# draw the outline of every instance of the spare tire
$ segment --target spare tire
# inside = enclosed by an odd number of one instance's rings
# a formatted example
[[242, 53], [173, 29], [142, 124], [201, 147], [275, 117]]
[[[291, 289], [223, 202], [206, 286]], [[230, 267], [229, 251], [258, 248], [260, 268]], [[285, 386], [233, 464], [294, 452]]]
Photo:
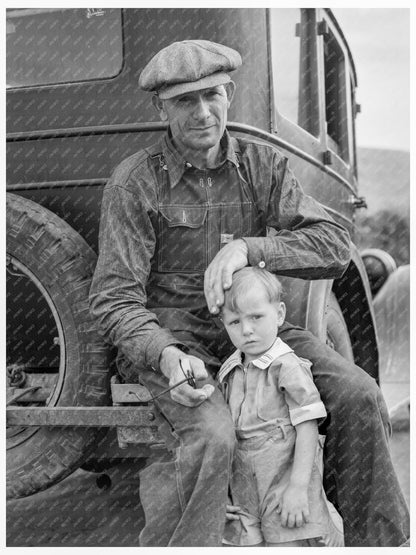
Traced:
[[[7, 355], [9, 368], [21, 368], [19, 387], [28, 387], [38, 384], [41, 391], [44, 387], [43, 405], [51, 406], [73, 406], [106, 405], [109, 400], [109, 351], [97, 332], [89, 313], [88, 298], [91, 278], [96, 264], [96, 255], [77, 232], [52, 212], [28, 199], [12, 194], [7, 194], [7, 259], [9, 283], [7, 289]], [[23, 497], [45, 489], [64, 478], [81, 465], [95, 447], [98, 433], [96, 428], [46, 427], [10, 427], [7, 436], [7, 497]], [[10, 380], [17, 377], [9, 372], [9, 385], [13, 386]], [[15, 404], [23, 403], [27, 397], [23, 396]], [[16, 394], [19, 389], [10, 389]]]

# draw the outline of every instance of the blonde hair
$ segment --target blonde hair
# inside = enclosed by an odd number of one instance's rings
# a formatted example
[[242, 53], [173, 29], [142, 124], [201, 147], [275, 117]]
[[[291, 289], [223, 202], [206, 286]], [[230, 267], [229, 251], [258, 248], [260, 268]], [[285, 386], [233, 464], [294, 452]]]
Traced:
[[225, 291], [225, 296], [224, 307], [233, 312], [239, 311], [238, 304], [241, 298], [246, 295], [258, 284], [262, 285], [266, 293], [270, 303], [276, 303], [280, 302], [282, 293], [282, 285], [275, 275], [268, 271], [257, 267], [245, 267], [233, 274], [232, 279], [232, 284], [231, 288]]

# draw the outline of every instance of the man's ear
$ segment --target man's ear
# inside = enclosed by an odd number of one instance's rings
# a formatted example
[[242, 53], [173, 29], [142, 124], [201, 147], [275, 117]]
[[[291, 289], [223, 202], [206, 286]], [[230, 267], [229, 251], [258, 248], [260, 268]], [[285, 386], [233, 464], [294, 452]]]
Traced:
[[157, 94], [156, 94], [152, 96], [152, 103], [158, 113], [160, 118], [163, 122], [168, 120], [168, 116], [166, 112], [164, 107], [164, 103]]
[[280, 302], [278, 305], [277, 310], [277, 323], [279, 327], [283, 324], [286, 316], [286, 307], [284, 302]]
[[235, 92], [236, 86], [235, 82], [234, 81], [230, 81], [224, 85], [226, 91], [228, 102], [228, 107], [229, 107], [233, 98]]

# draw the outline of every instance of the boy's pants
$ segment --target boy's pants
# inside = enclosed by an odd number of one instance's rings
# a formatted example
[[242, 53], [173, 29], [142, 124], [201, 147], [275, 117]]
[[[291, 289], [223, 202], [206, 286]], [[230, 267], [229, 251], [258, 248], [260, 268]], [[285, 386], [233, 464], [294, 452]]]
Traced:
[[[279, 331], [279, 336], [292, 347], [297, 355], [311, 360], [314, 379], [328, 412], [324, 456], [324, 484], [328, 499], [336, 506], [344, 521], [345, 546], [400, 546], [409, 536], [409, 517], [408, 510], [393, 467], [388, 444], [390, 425], [386, 406], [380, 390], [375, 381], [361, 369], [343, 358], [308, 332], [285, 323]], [[188, 408], [173, 401], [168, 393], [156, 401], [167, 422], [161, 429], [170, 444], [174, 443], [173, 451], [149, 464], [142, 472], [140, 489], [146, 524], [140, 535], [140, 546], [220, 546], [224, 526], [230, 468], [235, 445], [235, 436], [230, 415], [220, 392], [217, 387], [212, 396], [198, 407]], [[226, 340], [219, 341], [219, 330], [206, 327], [203, 346], [201, 328], [196, 336], [190, 332], [173, 333], [190, 348], [190, 354], [201, 357], [209, 369], [218, 370], [219, 362], [212, 353], [226, 354]], [[160, 372], [147, 371], [140, 373], [140, 381], [156, 394], [168, 385], [167, 380]], [[215, 383], [210, 377], [206, 382]]]

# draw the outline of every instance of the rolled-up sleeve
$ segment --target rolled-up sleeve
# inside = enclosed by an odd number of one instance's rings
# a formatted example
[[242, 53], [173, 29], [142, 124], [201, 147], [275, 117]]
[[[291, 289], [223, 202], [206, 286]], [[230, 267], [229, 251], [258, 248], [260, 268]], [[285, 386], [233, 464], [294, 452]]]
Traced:
[[138, 187], [134, 189], [118, 170], [104, 189], [102, 203], [99, 238], [99, 254], [90, 292], [90, 311], [98, 322], [100, 331], [108, 342], [115, 346], [136, 366], [158, 368], [160, 354], [166, 346], [179, 343], [168, 329], [160, 327], [156, 315], [146, 308], [147, 297], [146, 287], [156, 240], [152, 219], [152, 202]]
[[266, 215], [266, 225], [273, 231], [268, 237], [244, 237], [248, 250], [249, 265], [255, 266], [264, 261], [266, 269], [279, 274], [308, 279], [339, 278], [347, 267], [351, 256], [351, 245], [349, 235], [345, 228], [333, 220], [325, 210], [315, 199], [304, 193], [298, 181], [289, 167], [287, 159], [276, 152], [273, 159], [268, 198], [264, 199], [263, 209]]
[[305, 421], [317, 419], [321, 423], [326, 417], [327, 413], [324, 405], [321, 400], [319, 393], [313, 381], [310, 369], [310, 362], [303, 359], [298, 359], [291, 355], [287, 355], [280, 371], [278, 384], [285, 397], [286, 402], [289, 408], [289, 414], [292, 425], [295, 426]]

